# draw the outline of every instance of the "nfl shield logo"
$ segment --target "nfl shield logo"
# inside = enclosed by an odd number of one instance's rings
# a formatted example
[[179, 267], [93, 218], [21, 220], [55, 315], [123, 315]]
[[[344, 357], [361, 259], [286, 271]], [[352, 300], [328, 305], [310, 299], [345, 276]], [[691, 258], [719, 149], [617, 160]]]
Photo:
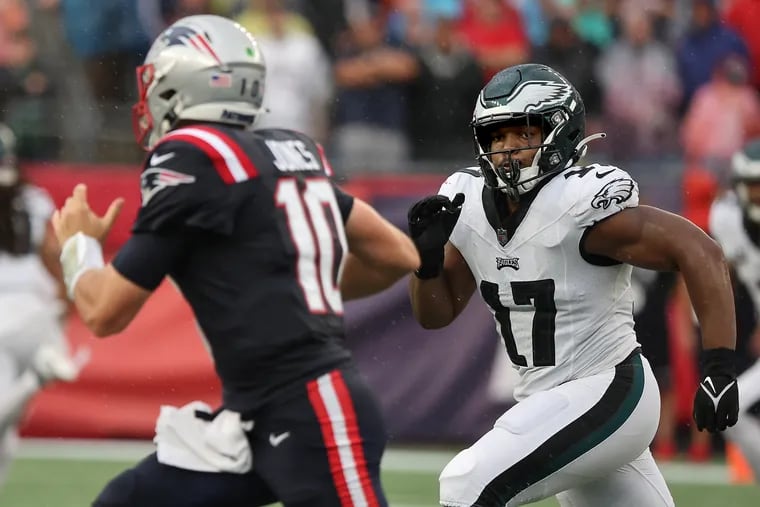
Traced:
[[509, 240], [508, 233], [505, 229], [501, 228], [500, 228], [496, 230], [497, 238], [497, 239], [499, 243], [502, 247], [506, 245]]

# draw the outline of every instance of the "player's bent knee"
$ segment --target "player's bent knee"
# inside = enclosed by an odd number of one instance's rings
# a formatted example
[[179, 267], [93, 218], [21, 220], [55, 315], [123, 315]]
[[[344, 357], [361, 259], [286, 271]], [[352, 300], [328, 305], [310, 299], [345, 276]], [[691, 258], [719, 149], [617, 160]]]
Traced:
[[[478, 492], [473, 491], [472, 478], [471, 476], [476, 467], [477, 463], [476, 453], [470, 449], [465, 449], [455, 456], [444, 468], [439, 477], [439, 487], [440, 501], [441, 505], [450, 506], [470, 506], [477, 498]], [[475, 494], [475, 498], [471, 497]]]
[[133, 468], [122, 473], [110, 481], [102, 491], [93, 503], [91, 507], [137, 507], [135, 495], [136, 487], [136, 475]]

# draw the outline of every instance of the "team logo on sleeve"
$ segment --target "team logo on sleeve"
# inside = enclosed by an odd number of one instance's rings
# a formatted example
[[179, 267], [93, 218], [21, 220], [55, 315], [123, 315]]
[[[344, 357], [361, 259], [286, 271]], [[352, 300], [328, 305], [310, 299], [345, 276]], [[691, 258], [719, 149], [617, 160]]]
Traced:
[[627, 178], [620, 178], [611, 181], [604, 186], [594, 197], [590, 205], [596, 209], [608, 209], [613, 204], [620, 204], [631, 198], [634, 188], [634, 184], [632, 180]]
[[194, 183], [196, 179], [194, 176], [164, 168], [154, 167], [144, 171], [141, 176], [141, 184], [142, 206], [146, 206], [156, 193], [168, 187]]

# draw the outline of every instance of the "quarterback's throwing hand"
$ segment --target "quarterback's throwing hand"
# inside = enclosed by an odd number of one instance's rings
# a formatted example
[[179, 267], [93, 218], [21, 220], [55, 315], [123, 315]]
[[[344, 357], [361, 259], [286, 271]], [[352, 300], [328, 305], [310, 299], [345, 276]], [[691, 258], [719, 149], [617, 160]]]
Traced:
[[52, 222], [58, 241], [62, 245], [72, 236], [79, 232], [96, 239], [102, 243], [110, 231], [122, 208], [124, 202], [123, 198], [118, 198], [113, 201], [104, 215], [100, 216], [91, 210], [87, 198], [87, 187], [83, 184], [77, 184], [71, 196], [66, 199], [64, 206], [53, 214]]
[[712, 349], [703, 351], [702, 356], [704, 375], [700, 382], [694, 399], [693, 416], [699, 430], [707, 429], [711, 433], [724, 430], [737, 422], [739, 410], [739, 398], [737, 382], [735, 377], [733, 361], [734, 350], [724, 349]]
[[408, 212], [408, 222], [410, 235], [420, 253], [421, 265], [415, 274], [422, 279], [434, 278], [439, 275], [443, 265], [444, 247], [460, 215], [464, 201], [464, 194], [458, 192], [452, 200], [443, 195], [428, 196], [414, 204]]

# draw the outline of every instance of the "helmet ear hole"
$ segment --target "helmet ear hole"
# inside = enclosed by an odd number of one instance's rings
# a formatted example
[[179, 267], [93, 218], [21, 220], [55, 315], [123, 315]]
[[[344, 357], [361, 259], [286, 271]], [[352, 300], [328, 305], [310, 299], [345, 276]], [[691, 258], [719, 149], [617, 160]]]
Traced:
[[168, 89], [159, 94], [159, 97], [164, 100], [169, 100], [178, 92], [174, 89]]

